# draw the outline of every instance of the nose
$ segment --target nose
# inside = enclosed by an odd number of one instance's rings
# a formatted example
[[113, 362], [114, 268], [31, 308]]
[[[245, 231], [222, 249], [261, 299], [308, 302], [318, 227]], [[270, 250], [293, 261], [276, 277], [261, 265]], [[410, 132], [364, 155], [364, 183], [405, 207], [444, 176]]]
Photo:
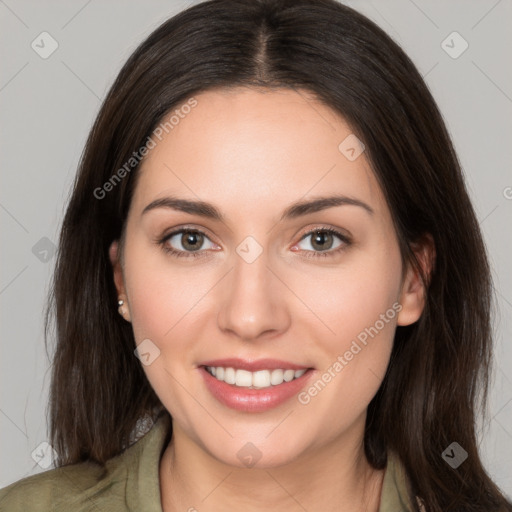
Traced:
[[234, 267], [222, 282], [219, 312], [217, 318], [218, 325], [221, 330], [244, 341], [253, 341], [262, 338], [274, 337], [286, 331], [290, 324], [290, 312], [288, 306], [287, 297], [293, 296], [284, 283], [285, 279], [274, 269], [269, 267], [267, 255], [265, 251], [256, 260], [249, 263], [237, 254], [233, 254]]

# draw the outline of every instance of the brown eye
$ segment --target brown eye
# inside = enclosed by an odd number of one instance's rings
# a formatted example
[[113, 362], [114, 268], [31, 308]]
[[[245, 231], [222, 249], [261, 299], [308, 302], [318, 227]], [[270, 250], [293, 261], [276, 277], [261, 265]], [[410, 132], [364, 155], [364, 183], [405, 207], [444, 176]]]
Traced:
[[182, 247], [186, 250], [196, 251], [201, 247], [203, 243], [204, 237], [203, 235], [197, 232], [185, 232], [181, 234], [180, 240]]
[[[348, 236], [332, 228], [317, 228], [305, 234], [296, 246], [302, 251], [307, 258], [328, 257], [333, 257], [351, 245], [352, 241]], [[309, 245], [312, 249], [302, 246], [308, 238], [310, 240]], [[339, 240], [336, 244], [336, 238]]]
[[[159, 241], [165, 251], [177, 257], [193, 257], [205, 255], [206, 249], [211, 249], [215, 247], [215, 243], [214, 245], [205, 234], [198, 230], [184, 229], [180, 229], [169, 234]], [[206, 241], [210, 242], [210, 247], [204, 247]]]
[[333, 242], [333, 235], [324, 231], [316, 231], [311, 234], [311, 243], [312, 247], [320, 251], [325, 250], [332, 248]]

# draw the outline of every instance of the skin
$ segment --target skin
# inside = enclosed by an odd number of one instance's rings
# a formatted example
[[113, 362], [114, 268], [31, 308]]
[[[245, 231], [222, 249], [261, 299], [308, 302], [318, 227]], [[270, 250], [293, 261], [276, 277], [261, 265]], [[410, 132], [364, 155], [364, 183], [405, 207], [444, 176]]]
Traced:
[[[148, 338], [160, 349], [160, 355], [144, 369], [153, 388], [173, 418], [173, 436], [159, 464], [163, 511], [224, 511], [227, 503], [231, 509], [297, 511], [378, 511], [384, 471], [375, 471], [364, 456], [363, 437], [367, 407], [380, 385], [388, 365], [396, 325], [409, 325], [418, 319], [424, 307], [424, 287], [412, 267], [404, 270], [388, 205], [364, 155], [350, 162], [337, 147], [352, 131], [342, 117], [303, 91], [238, 89], [209, 91], [196, 96], [198, 104], [145, 158], [128, 215], [123, 259], [119, 259], [118, 240], [109, 248], [117, 291], [126, 304], [119, 312], [132, 324], [136, 343]], [[276, 408], [257, 413], [235, 411], [218, 402], [205, 387], [197, 366], [205, 360], [229, 357], [248, 359], [275, 358], [315, 368], [308, 383], [314, 383], [351, 345], [356, 336], [377, 321], [396, 302], [403, 307], [306, 406], [294, 397]], [[280, 222], [281, 212], [294, 202], [337, 193], [364, 201], [374, 210], [373, 216], [360, 206], [339, 206]], [[196, 243], [205, 257], [172, 257], [154, 240], [183, 226], [199, 229], [207, 235]], [[143, 208], [154, 200], [170, 195], [211, 202], [225, 215], [225, 222], [160, 207], [141, 215]], [[332, 252], [345, 243], [335, 236], [324, 243], [333, 256], [306, 258], [321, 252], [309, 230], [332, 227], [352, 237], [352, 243], [337, 253]], [[235, 250], [247, 236], [252, 236], [264, 250], [254, 262], [248, 264]], [[250, 441], [262, 452], [256, 466], [247, 469], [236, 453]], [[186, 237], [178, 235], [166, 244], [185, 252]], [[425, 245], [415, 248], [421, 261], [429, 261]]]

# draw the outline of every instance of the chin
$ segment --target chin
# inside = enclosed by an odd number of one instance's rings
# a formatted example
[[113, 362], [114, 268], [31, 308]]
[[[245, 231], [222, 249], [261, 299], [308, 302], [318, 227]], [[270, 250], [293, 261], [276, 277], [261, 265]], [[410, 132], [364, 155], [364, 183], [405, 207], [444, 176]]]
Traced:
[[[287, 465], [300, 457], [306, 448], [301, 451], [301, 444], [297, 439], [293, 439], [285, 435], [273, 440], [265, 438], [266, 434], [259, 437], [256, 435], [248, 435], [241, 438], [234, 438], [223, 444], [215, 443], [212, 447], [208, 446], [210, 442], [205, 443], [206, 448], [210, 455], [222, 463], [231, 466], [239, 468], [269, 469]], [[288, 442], [285, 444], [281, 438], [286, 437]]]

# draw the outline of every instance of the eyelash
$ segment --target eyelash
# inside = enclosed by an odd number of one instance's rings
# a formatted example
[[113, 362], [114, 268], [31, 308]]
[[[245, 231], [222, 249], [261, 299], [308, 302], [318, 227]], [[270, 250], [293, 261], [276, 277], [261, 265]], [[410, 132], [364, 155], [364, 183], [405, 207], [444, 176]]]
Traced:
[[[304, 233], [299, 242], [311, 235], [312, 235], [318, 232], [331, 234], [336, 236], [344, 243], [334, 250], [320, 251], [301, 251], [307, 253], [305, 257], [310, 258], [317, 258], [334, 257], [349, 246], [350, 246], [352, 242], [350, 238], [342, 233], [333, 228], [319, 227]], [[178, 234], [183, 233], [201, 234], [208, 238], [206, 234], [200, 230], [189, 228], [182, 228], [165, 235], [165, 236], [156, 242], [162, 247], [163, 251], [175, 257], [198, 258], [205, 257], [206, 255], [204, 251], [192, 252], [177, 250], [165, 244], [169, 239]]]

